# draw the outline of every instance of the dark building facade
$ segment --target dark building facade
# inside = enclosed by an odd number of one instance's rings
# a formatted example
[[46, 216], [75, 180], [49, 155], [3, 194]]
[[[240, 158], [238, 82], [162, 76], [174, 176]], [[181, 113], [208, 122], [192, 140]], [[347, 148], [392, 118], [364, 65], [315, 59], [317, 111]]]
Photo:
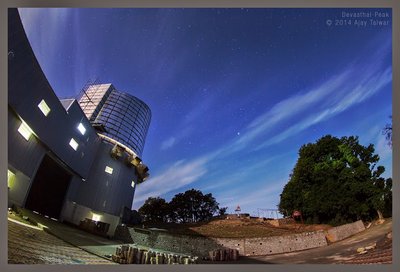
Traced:
[[[143, 136], [136, 146], [127, 141], [112, 130], [107, 121], [101, 121], [102, 112], [109, 101], [103, 97], [89, 117], [87, 109], [82, 108], [76, 99], [59, 100], [42, 71], [31, 48], [23, 28], [17, 9], [9, 9], [8, 30], [8, 205], [14, 205], [27, 208], [57, 220], [64, 221], [79, 225], [87, 221], [107, 227], [104, 232], [111, 236], [124, 214], [124, 210], [130, 210], [135, 192], [136, 185], [144, 181], [148, 176], [148, 169], [139, 156], [143, 149], [145, 138], [150, 121], [150, 109], [145, 105], [146, 113], [137, 113], [147, 116], [145, 129], [135, 133]], [[135, 130], [137, 122], [132, 119], [127, 129]], [[105, 130], [95, 126], [97, 118], [104, 124]], [[108, 88], [108, 97], [114, 96], [113, 91]], [[122, 118], [119, 126], [126, 129]], [[115, 94], [121, 94], [116, 90]]]

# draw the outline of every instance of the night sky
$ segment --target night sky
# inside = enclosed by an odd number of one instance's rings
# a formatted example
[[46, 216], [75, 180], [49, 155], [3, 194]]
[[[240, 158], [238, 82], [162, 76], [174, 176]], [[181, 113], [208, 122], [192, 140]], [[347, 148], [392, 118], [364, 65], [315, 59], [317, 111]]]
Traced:
[[[101, 83], [113, 83], [118, 90], [125, 91], [145, 101], [152, 109], [152, 119], [142, 158], [150, 169], [150, 179], [137, 187], [133, 208], [137, 210], [149, 196], [160, 196], [169, 201], [175, 194], [193, 188], [212, 193], [221, 206], [228, 206], [228, 212], [233, 212], [237, 205], [241, 205], [242, 211], [257, 215], [257, 208], [276, 209], [280, 195], [297, 160], [299, 147], [328, 134], [338, 137], [357, 135], [362, 145], [373, 143], [386, 170], [383, 176], [392, 177], [392, 151], [386, 144], [382, 131], [392, 113], [391, 10], [351, 9], [37, 9], [20, 9], [25, 28], [37, 58], [55, 92], [60, 98], [75, 97], [88, 80], [98, 78]], [[342, 17], [343, 12], [365, 12], [364, 17]], [[390, 23], [386, 26], [372, 25], [371, 19]], [[378, 17], [375, 11], [389, 12], [390, 18]], [[372, 18], [365, 18], [371, 10]], [[366, 20], [366, 26], [360, 24]]]

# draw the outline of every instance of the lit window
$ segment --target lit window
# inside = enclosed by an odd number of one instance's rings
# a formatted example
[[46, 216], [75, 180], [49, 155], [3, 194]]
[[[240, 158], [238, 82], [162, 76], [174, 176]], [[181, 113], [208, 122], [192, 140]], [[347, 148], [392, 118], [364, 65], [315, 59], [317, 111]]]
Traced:
[[12, 187], [15, 175], [12, 171], [8, 170], [8, 188], [11, 188]]
[[113, 168], [112, 168], [108, 166], [105, 167], [105, 172], [111, 174], [113, 173]]
[[101, 215], [93, 213], [92, 218], [92, 220], [98, 222], [96, 221], [100, 221], [101, 217]]
[[32, 130], [23, 120], [22, 122], [19, 128], [18, 127], [18, 132], [28, 141], [33, 131]]
[[69, 143], [70, 146], [76, 151], [78, 147], [78, 144], [72, 137]]
[[135, 181], [132, 181], [131, 186], [132, 187], [134, 188], [135, 186]]
[[78, 127], [77, 127], [79, 131], [80, 131], [82, 135], [84, 135], [86, 131], [86, 129], [83, 125], [82, 123], [79, 123]]
[[46, 117], [49, 114], [50, 110], [50, 109], [46, 102], [44, 101], [46, 100], [41, 100], [41, 101], [38, 105], [39, 108]]

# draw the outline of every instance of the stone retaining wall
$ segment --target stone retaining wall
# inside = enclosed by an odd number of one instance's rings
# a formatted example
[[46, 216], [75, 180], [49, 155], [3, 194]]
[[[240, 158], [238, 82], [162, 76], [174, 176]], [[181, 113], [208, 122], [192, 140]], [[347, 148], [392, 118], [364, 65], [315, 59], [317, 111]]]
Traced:
[[[282, 236], [278, 236], [263, 238], [209, 238], [198, 236], [174, 235], [162, 231], [134, 228], [130, 228], [119, 226], [116, 231], [115, 238], [122, 240], [128, 243], [135, 242], [133, 243], [155, 249], [161, 249], [167, 251], [180, 253], [204, 257], [208, 256], [209, 251], [220, 249], [237, 249], [240, 255], [244, 256], [259, 255], [267, 255], [302, 250], [327, 245], [324, 232], [312, 232]], [[127, 239], [126, 233], [126, 229], [128, 229], [132, 239]]]
[[311, 232], [295, 234], [291, 235], [279, 236], [268, 237], [262, 238], [249, 238], [245, 239], [245, 255], [267, 255], [284, 253], [309, 249], [328, 245], [323, 231], [319, 231], [317, 232]]
[[318, 231], [301, 233], [282, 236], [278, 236], [258, 238], [214, 238], [199, 236], [175, 235], [162, 230], [155, 230], [135, 228], [129, 228], [125, 226], [118, 226], [114, 237], [128, 243], [132, 243], [132, 240], [135, 244], [155, 249], [157, 249], [202, 257], [206, 257], [210, 251], [221, 249], [237, 249], [240, 256], [267, 255], [298, 251], [308, 249], [315, 248], [328, 245], [327, 240], [332, 242], [341, 240], [365, 229], [361, 220], [353, 223], [333, 228], [328, 231]]
[[360, 220], [353, 223], [343, 225], [329, 229], [326, 233], [326, 237], [329, 242], [334, 242], [342, 240], [346, 238], [362, 231], [365, 230], [365, 226], [361, 220]]

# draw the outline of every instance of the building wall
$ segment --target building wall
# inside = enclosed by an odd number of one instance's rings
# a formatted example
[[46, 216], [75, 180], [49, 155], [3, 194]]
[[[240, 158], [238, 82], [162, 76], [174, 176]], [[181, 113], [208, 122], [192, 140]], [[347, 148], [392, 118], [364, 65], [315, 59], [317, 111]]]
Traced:
[[68, 199], [65, 203], [63, 208], [61, 221], [66, 221], [73, 224], [79, 226], [81, 221], [82, 221], [86, 218], [92, 219], [93, 213], [95, 213], [101, 216], [100, 221], [110, 224], [109, 229], [107, 233], [108, 236], [113, 237], [115, 230], [120, 223], [120, 217], [111, 215], [109, 214], [94, 210], [93, 209], [69, 200]]
[[27, 140], [17, 131], [22, 122], [16, 115], [13, 111], [9, 110], [8, 113], [8, 161], [12, 168], [17, 169], [28, 177], [32, 177], [35, 173], [38, 167], [38, 162], [40, 162], [44, 155], [46, 151], [45, 147], [41, 144], [38, 138], [33, 135]]
[[[67, 197], [70, 201], [74, 201], [88, 207], [92, 207], [92, 209], [117, 216], [120, 216], [123, 208], [125, 206], [129, 208], [131, 207], [134, 195], [134, 189], [131, 185], [133, 181], [137, 181], [136, 173], [134, 168], [127, 165], [124, 157], [116, 159], [111, 157], [110, 152], [113, 146], [107, 143], [101, 142], [97, 151], [96, 156], [87, 179], [79, 185], [79, 189], [72, 191]], [[113, 168], [112, 174], [106, 173], [105, 170], [106, 166]]]
[[[97, 136], [95, 130], [91, 128], [82, 111], [77, 108], [77, 105], [73, 106], [67, 111], [60, 102], [58, 98], [53, 91], [36, 59], [28, 41], [19, 18], [17, 10], [10, 9], [9, 36], [8, 43], [9, 51], [12, 52], [8, 60], [8, 105], [18, 116], [19, 120], [24, 120], [34, 132], [41, 143], [80, 176], [86, 177], [93, 159], [90, 155], [96, 150], [96, 144], [94, 140]], [[50, 113], [46, 116], [40, 111], [38, 105], [43, 99], [50, 108]], [[77, 126], [81, 120], [86, 124], [87, 132], [84, 136], [78, 131]], [[77, 151], [73, 150], [69, 143], [72, 137], [78, 142], [79, 146]], [[12, 158], [8, 160], [15, 164]], [[78, 114], [82, 117], [76, 118]], [[74, 115], [73, 119], [70, 114]]]
[[[102, 141], [88, 119], [77, 101], [70, 100], [61, 102], [55, 94], [44, 74], [31, 48], [21, 23], [17, 9], [9, 9], [8, 40], [8, 135], [8, 167], [15, 175], [9, 190], [9, 205], [15, 204], [23, 207], [38, 169], [45, 155], [49, 155], [65, 170], [72, 175], [65, 197], [65, 201], [61, 212], [60, 219], [67, 218], [78, 224], [85, 218], [91, 218], [93, 212], [100, 213], [103, 221], [110, 224], [110, 234], [120, 221], [121, 213], [124, 207], [131, 207], [135, 189], [131, 185], [132, 181], [137, 181], [137, 176], [134, 168], [125, 163], [124, 158], [115, 159], [110, 156], [111, 145]], [[34, 131], [27, 142], [18, 131], [23, 120]], [[43, 99], [51, 110], [47, 116], [42, 113], [38, 106]], [[69, 143], [72, 137], [78, 144], [77, 150], [73, 149]], [[83, 124], [86, 129], [84, 136], [78, 129], [79, 122]], [[113, 174], [105, 174], [105, 165], [113, 168]], [[101, 95], [105, 100], [111, 92], [107, 90]], [[105, 101], [100, 99], [98, 111], [100, 111]], [[78, 208], [72, 209], [71, 203], [76, 203]]]
[[44, 147], [41, 145], [39, 141], [33, 134], [27, 142], [18, 131], [18, 129], [21, 124], [21, 122], [13, 111], [9, 109], [8, 114], [8, 168], [15, 176], [13, 177], [12, 184], [8, 190], [8, 204], [11, 208], [12, 205], [23, 206], [25, 203], [26, 197], [31, 184], [31, 179], [35, 174], [38, 167], [46, 151]]

